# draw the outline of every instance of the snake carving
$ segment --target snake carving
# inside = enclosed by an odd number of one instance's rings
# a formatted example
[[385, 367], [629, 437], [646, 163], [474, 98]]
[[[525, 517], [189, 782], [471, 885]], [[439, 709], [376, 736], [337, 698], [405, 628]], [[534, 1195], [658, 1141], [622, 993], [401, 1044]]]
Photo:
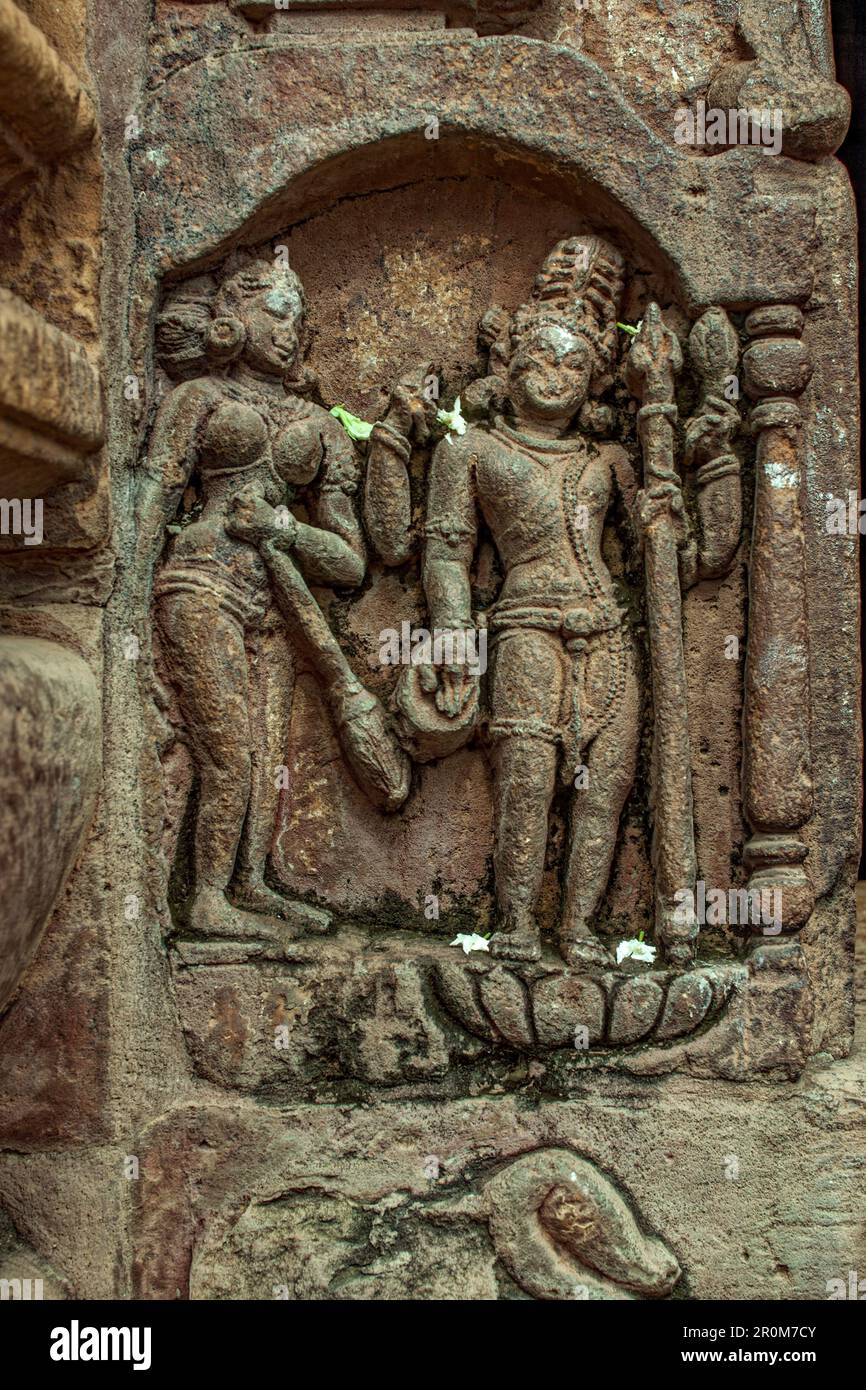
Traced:
[[595, 1165], [564, 1147], [541, 1149], [518, 1158], [494, 1174], [478, 1191], [439, 1211], [438, 1215], [470, 1216], [487, 1224], [496, 1255], [522, 1290], [537, 1299], [633, 1300], [639, 1298], [661, 1298], [670, 1294], [682, 1274], [677, 1258], [660, 1238], [645, 1234], [621, 1191]]

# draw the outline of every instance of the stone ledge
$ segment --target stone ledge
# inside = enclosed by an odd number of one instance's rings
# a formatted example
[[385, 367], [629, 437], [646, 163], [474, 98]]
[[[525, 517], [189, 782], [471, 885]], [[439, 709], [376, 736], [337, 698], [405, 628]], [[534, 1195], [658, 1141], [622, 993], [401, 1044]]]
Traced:
[[330, 938], [261, 943], [178, 939], [172, 949], [173, 979], [187, 1045], [198, 1073], [219, 1085], [270, 1100], [356, 1098], [382, 1087], [399, 1088], [398, 1094], [459, 1096], [497, 1079], [505, 1089], [530, 1085], [564, 1096], [585, 1085], [587, 1073], [606, 1066], [643, 1075], [684, 1071], [709, 1077], [739, 1080], [762, 1074], [797, 1076], [807, 1060], [813, 1001], [805, 983], [802, 952], [797, 942], [759, 943], [746, 960], [706, 961], [683, 973], [630, 965], [590, 973], [568, 967], [552, 952], [536, 964], [512, 963], [480, 955], [462, 956], [447, 940], [403, 932], [384, 934], [346, 927]]
[[0, 359], [4, 368], [0, 381], [0, 488], [5, 496], [36, 497], [57, 484], [85, 479], [89, 471], [88, 457], [100, 448], [104, 438], [104, 411], [101, 376], [84, 349], [73, 338], [47, 322], [11, 291], [0, 288]]

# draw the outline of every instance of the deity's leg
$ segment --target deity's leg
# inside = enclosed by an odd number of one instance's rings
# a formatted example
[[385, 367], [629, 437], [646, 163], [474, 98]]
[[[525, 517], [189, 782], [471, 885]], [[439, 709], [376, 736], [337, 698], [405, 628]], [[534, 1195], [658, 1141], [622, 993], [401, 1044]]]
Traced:
[[537, 959], [540, 954], [540, 937], [535, 911], [543, 876], [550, 807], [555, 786], [558, 752], [555, 736], [560, 705], [563, 675], [562, 651], [558, 638], [544, 632], [522, 629], [499, 640], [494, 660], [491, 733], [494, 740], [495, 843], [494, 866], [499, 928], [491, 943], [491, 953], [513, 959]]
[[639, 689], [632, 656], [627, 651], [623, 688], [618, 698], [615, 714], [593, 742], [587, 756], [587, 786], [574, 789], [572, 796], [562, 918], [560, 929], [560, 945], [564, 958], [571, 964], [610, 964], [610, 955], [593, 931], [591, 923], [607, 885], [617, 840], [621, 812], [634, 780], [639, 742]]
[[158, 611], [162, 639], [176, 688], [198, 782], [198, 802], [193, 847], [194, 896], [189, 913], [189, 928], [208, 934], [261, 937], [267, 934], [268, 920], [233, 908], [224, 896], [233, 872], [243, 825], [250, 798], [251, 773], [248, 670], [241, 626], [205, 595], [178, 593], [162, 597]]

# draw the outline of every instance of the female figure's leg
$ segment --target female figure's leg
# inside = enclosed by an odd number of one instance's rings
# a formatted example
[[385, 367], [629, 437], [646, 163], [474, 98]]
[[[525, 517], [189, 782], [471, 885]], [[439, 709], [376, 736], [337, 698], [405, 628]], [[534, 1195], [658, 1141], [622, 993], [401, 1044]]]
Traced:
[[264, 876], [266, 861], [272, 844], [282, 782], [279, 771], [285, 767], [295, 680], [294, 660], [284, 634], [278, 631], [258, 632], [248, 635], [247, 648], [250, 691], [249, 717], [251, 730], [251, 791], [249, 807], [239, 849], [234, 886], [235, 896], [240, 905], [253, 911], [273, 912], [280, 916], [284, 905], [280, 896], [266, 885]]
[[296, 672], [296, 657], [281, 625], [248, 635], [247, 648], [250, 690], [251, 764], [251, 790], [248, 810], [237, 856], [237, 865], [232, 887], [232, 896], [238, 907], [288, 920], [292, 927], [305, 932], [326, 932], [332, 920], [327, 912], [290, 898], [269, 886], [265, 880], [265, 868], [273, 845], [281, 791], [286, 782], [280, 772], [286, 768]]
[[251, 774], [248, 667], [241, 625], [205, 594], [174, 593], [163, 596], [158, 603], [158, 621], [171, 676], [176, 687], [198, 784], [198, 802], [193, 843], [194, 892], [188, 923], [193, 931], [221, 935], [260, 936], [267, 930], [267, 921], [232, 907], [225, 895], [234, 871], [241, 833], [250, 800]]

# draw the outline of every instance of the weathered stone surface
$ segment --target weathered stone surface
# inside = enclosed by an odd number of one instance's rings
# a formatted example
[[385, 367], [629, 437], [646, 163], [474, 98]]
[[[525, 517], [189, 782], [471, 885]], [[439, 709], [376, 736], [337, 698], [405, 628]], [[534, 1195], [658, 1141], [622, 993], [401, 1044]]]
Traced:
[[657, 1020], [662, 1002], [662, 994], [657, 984], [651, 979], [635, 979], [622, 982], [615, 991], [612, 1004], [611, 1035], [614, 1042], [622, 1044], [636, 1041], [647, 1034]]
[[[551, 188], [579, 199], [588, 180], [600, 188], [664, 250], [680, 279], [690, 307], [732, 301], [798, 300], [810, 292], [810, 269], [792, 263], [791, 249], [810, 237], [812, 220], [804, 202], [777, 192], [771, 199], [754, 189], [764, 158], [757, 150], [737, 148], [728, 159], [701, 164], [655, 135], [634, 113], [595, 64], [571, 48], [533, 45], [518, 38], [468, 40], [445, 36], [418, 37], [383, 48], [361, 41], [348, 50], [330, 45], [316, 52], [317, 90], [311, 94], [307, 83], [308, 63], [305, 47], [279, 44], [233, 52], [206, 64], [191, 64], [169, 82], [148, 111], [148, 151], [139, 155], [143, 199], [141, 236], [156, 275], [216, 254], [249, 220], [267, 235], [260, 209], [278, 208], [282, 226], [293, 220], [302, 200], [306, 211], [325, 205], [340, 191], [338, 158], [350, 156], [354, 196], [379, 187], [393, 169], [411, 164], [415, 176], [484, 170], [491, 145], [503, 143], [549, 163]], [[303, 102], [310, 144], [269, 142], [273, 100]], [[195, 187], [185, 189], [183, 217], [173, 190], [194, 158], [200, 173]], [[447, 111], [448, 140], [424, 140], [430, 113]], [[493, 50], [508, 58], [508, 80], [504, 83], [485, 59]], [[258, 147], [270, 151], [257, 167], [244, 166], [240, 151]], [[233, 120], [216, 131], [223, 103], [232, 106]], [[381, 133], [382, 148], [369, 142], [370, 121]], [[160, 132], [173, 131], [170, 156]], [[255, 103], [239, 99], [247, 89], [258, 94]], [[704, 203], [710, 198], [716, 215], [708, 220]], [[219, 84], [221, 103], [212, 101], [212, 84]], [[632, 178], [639, 165], [644, 169], [640, 187]]]
[[[5, 1006], [39, 945], [40, 937], [80, 849], [91, 818], [100, 782], [99, 695], [92, 673], [81, 658], [56, 645], [36, 639], [5, 638], [0, 641], [4, 759], [1, 799], [4, 897], [0, 977], [0, 1009]], [[50, 842], [53, 851], [46, 859], [45, 848]]]
[[[0, 614], [7, 665], [7, 993], [0, 1025], [0, 1278], [44, 1278], [52, 1297], [560, 1300], [818, 1298], [861, 1262], [863, 1039], [853, 1039], [853, 883], [857, 849], [856, 525], [830, 526], [829, 498], [847, 505], [857, 477], [855, 228], [845, 172], [832, 158], [849, 118], [819, 0], [692, 0], [607, 10], [552, 0], [261, 3], [257, 1], [0, 0], [2, 133], [15, 157], [0, 243], [0, 344], [13, 369], [0, 392], [0, 444], [6, 464]], [[712, 130], [698, 113], [713, 105], [761, 104], [781, 126]], [[47, 487], [44, 540], [25, 545], [14, 503]], [[436, 655], [443, 634], [469, 645]]]
[[755, 946], [747, 963], [707, 965], [681, 975], [670, 972], [586, 976], [547, 955], [538, 963], [501, 965], [487, 957], [464, 956], [432, 937], [420, 943], [410, 932], [384, 939], [352, 930], [318, 941], [239, 943], [178, 940], [172, 953], [172, 971], [180, 1017], [194, 1066], [201, 1076], [231, 1090], [268, 1098], [375, 1098], [386, 1087], [401, 1086], [401, 1094], [440, 1097], [474, 1094], [494, 1079], [500, 1088], [563, 1096], [583, 1090], [587, 1069], [613, 1069], [647, 1075], [683, 1069], [697, 1075], [741, 1079], [769, 1072], [795, 1076], [806, 1062], [814, 1017], [814, 996], [803, 981], [801, 949], [794, 944]]
[[12, 1224], [4, 1213], [0, 1210], [0, 1288], [9, 1288], [9, 1292], [3, 1294], [4, 1299], [31, 1300], [39, 1299], [62, 1300], [69, 1296], [69, 1286], [53, 1270], [19, 1239]]
[[529, 1012], [529, 1003], [525, 987], [515, 974], [500, 967], [495, 967], [479, 979], [479, 994], [489, 1016], [496, 1020], [499, 1030], [508, 1042], [519, 1047], [529, 1047], [534, 1039]]
[[96, 130], [96, 119], [92, 102], [74, 73], [59, 57], [43, 33], [13, 0], [0, 0], [0, 109], [2, 152], [0, 159], [0, 186], [31, 172], [35, 163], [51, 161], [93, 140]]
[[6, 496], [37, 497], [58, 483], [79, 480], [88, 469], [87, 456], [97, 451], [104, 438], [102, 390], [99, 375], [82, 347], [58, 329], [45, 322], [21, 300], [0, 287], [0, 349], [5, 367], [0, 393], [0, 483]]
[[[350, 1126], [343, 1108], [303, 1106], [270, 1117], [252, 1109], [186, 1109], [165, 1118], [136, 1145], [143, 1159], [133, 1231], [137, 1296], [272, 1299], [285, 1284], [290, 1298], [452, 1298], [593, 1297], [658, 1296], [682, 1270], [674, 1287], [683, 1298], [825, 1299], [828, 1279], [845, 1278], [850, 1258], [860, 1256], [859, 1235], [846, 1224], [841, 1254], [839, 1221], [813, 1218], [856, 1209], [862, 1055], [845, 1062], [815, 1065], [799, 1082], [778, 1087], [717, 1082], [696, 1126], [694, 1083], [685, 1077], [645, 1083], [634, 1105], [634, 1080], [606, 1081], [606, 1097], [528, 1106], [510, 1098], [479, 1098], [435, 1107], [399, 1104], [356, 1111]], [[648, 1241], [655, 1271], [637, 1292], [611, 1279], [595, 1256], [586, 1265], [569, 1238], [569, 1195], [588, 1167], [595, 1192], [626, 1200], [640, 1243]], [[617, 1262], [628, 1259], [629, 1243], [602, 1219], [596, 1229]], [[731, 1240], [731, 1202], [737, 1203], [736, 1240]], [[623, 1147], [620, 1125], [628, 1113], [628, 1145]], [[766, 1183], [768, 1161], [777, 1179], [772, 1191]], [[760, 1127], [744, 1121], [759, 1106]], [[541, 1270], [553, 1283], [538, 1287]]]
[[605, 1011], [605, 995], [598, 982], [580, 976], [572, 977], [564, 973], [551, 975], [537, 982], [533, 990], [533, 1009], [536, 1029], [539, 1043], [549, 1046], [577, 1046], [576, 1029], [586, 1029], [586, 1042], [591, 1045], [600, 1042], [604, 1035]]
[[712, 984], [706, 976], [693, 973], [674, 980], [670, 986], [656, 1034], [659, 1039], [666, 1040], [693, 1031], [705, 1018], [713, 999]]

